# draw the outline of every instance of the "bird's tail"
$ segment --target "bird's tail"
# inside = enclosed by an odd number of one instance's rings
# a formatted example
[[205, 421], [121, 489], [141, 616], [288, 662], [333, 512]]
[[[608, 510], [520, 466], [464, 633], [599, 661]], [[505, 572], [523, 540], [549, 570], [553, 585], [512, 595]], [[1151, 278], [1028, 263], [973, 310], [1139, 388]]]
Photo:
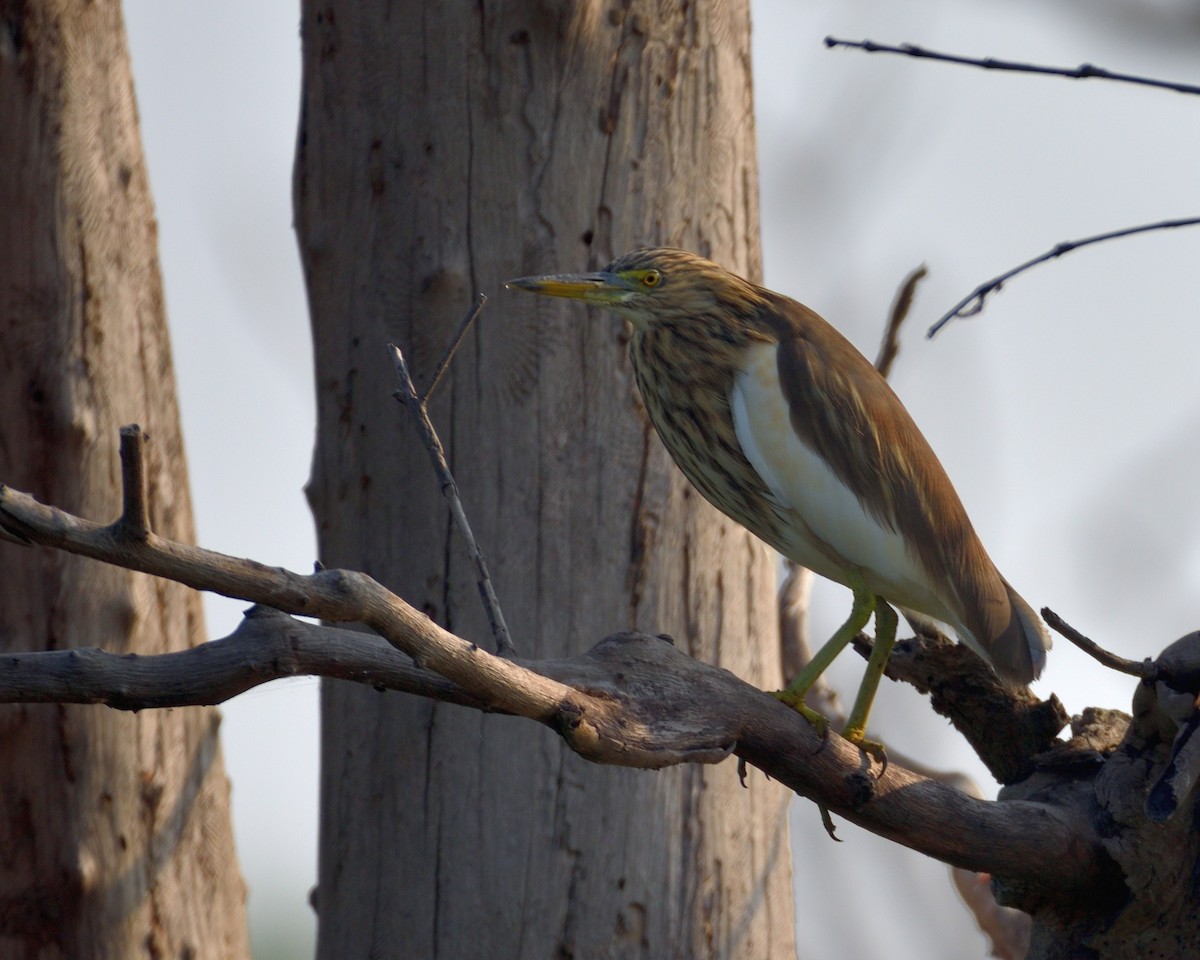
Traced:
[[993, 639], [989, 651], [991, 661], [996, 671], [1004, 680], [1018, 684], [1027, 684], [1040, 676], [1046, 661], [1046, 652], [1051, 648], [1051, 639], [1046, 629], [1033, 609], [1007, 582], [1003, 581], [1010, 602], [1011, 616], [1007, 628], [998, 636]]

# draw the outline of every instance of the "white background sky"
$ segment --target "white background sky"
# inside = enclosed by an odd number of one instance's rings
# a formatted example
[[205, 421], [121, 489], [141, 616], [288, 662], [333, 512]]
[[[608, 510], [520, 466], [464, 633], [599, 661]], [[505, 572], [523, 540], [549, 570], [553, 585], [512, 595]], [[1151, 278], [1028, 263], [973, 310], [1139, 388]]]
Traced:
[[[1107, 83], [1017, 76], [822, 47], [826, 34], [1063, 65], [1093, 64], [1200, 84], [1200, 6], [1167, 0], [1009, 0], [753, 0], [754, 47], [766, 282], [819, 310], [873, 358], [884, 317], [901, 277], [922, 261], [932, 270], [912, 313], [893, 383], [941, 457], [998, 566], [1036, 608], [1046, 604], [1117, 653], [1140, 659], [1199, 625], [1200, 515], [1193, 495], [1200, 472], [1200, 229], [1151, 235], [1083, 250], [1015, 280], [974, 320], [957, 323], [928, 343], [923, 329], [978, 283], [1064, 240], [1154, 220], [1200, 214], [1200, 98]], [[311, 569], [315, 543], [304, 497], [314, 431], [310, 339], [290, 211], [290, 176], [299, 90], [298, 8], [294, 2], [180, 4], [127, 0], [126, 15], [160, 240], [200, 540], [207, 547], [301, 570]], [[274, 935], [294, 957], [310, 955], [314, 924], [305, 899], [315, 879], [318, 754], [317, 681], [297, 680], [262, 687], [226, 705], [223, 731], [242, 866], [251, 888], [252, 931], [260, 948]], [[951, 892], [945, 868], [842, 824], [840, 846], [824, 839], [814, 807], [800, 800], [794, 806], [799, 938], [803, 957], [983, 957], [985, 946]], [[991, 783], [965, 744], [914, 693], [886, 684], [872, 724], [897, 749]], [[1038, 692], [1056, 692], [1073, 714], [1088, 705], [1128, 708], [1131, 683], [1103, 671], [1059, 640]], [[814, 634], [824, 636], [844, 617], [849, 598], [840, 587], [817, 590]], [[207, 607], [212, 637], [232, 631], [242, 605], [211, 599]], [[846, 692], [856, 686], [863, 666], [844, 656], [831, 675]], [[511, 308], [500, 291], [488, 291], [493, 323]], [[870, 901], [869, 923], [850, 911]]]

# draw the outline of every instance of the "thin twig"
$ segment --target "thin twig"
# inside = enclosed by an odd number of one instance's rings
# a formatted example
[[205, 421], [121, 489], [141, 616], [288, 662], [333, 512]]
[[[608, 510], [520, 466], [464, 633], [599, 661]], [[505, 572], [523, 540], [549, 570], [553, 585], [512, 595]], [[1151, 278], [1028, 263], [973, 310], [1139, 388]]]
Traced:
[[391, 344], [395, 364], [402, 388], [395, 395], [410, 411], [429, 454], [458, 529], [466, 544], [469, 555], [476, 568], [478, 586], [496, 644], [498, 655], [510, 659], [516, 652], [490, 578], [486, 563], [469, 524], [456, 483], [448, 465], [444, 450], [428, 414], [426, 405], [416, 390], [404, 355], [398, 346]]
[[974, 58], [934, 51], [913, 44], [887, 45], [868, 40], [855, 41], [826, 37], [824, 43], [827, 48], [840, 47], [858, 49], [868, 53], [888, 53], [976, 67], [984, 69], [1058, 76], [1070, 79], [1100, 79], [1170, 90], [1187, 94], [1200, 94], [1200, 86], [1186, 83], [1149, 78], [1139, 75], [1120, 73], [1086, 63], [1073, 68], [1031, 64], [992, 58]]
[[1062, 256], [1079, 248], [1105, 241], [1146, 232], [1200, 225], [1200, 217], [1189, 217], [1140, 225], [1108, 232], [1078, 240], [1061, 242], [1048, 251], [1001, 274], [982, 284], [961, 300], [932, 326], [926, 334], [927, 338], [932, 338], [953, 318], [974, 316], [982, 311], [986, 297], [992, 293], [1000, 290], [1007, 281], [1037, 265]]
[[145, 540], [150, 532], [144, 471], [144, 444], [148, 437], [136, 423], [119, 428], [120, 455], [122, 470], [123, 511], [114, 528], [123, 536], [136, 540]]
[[899, 352], [899, 331], [902, 324], [909, 314], [917, 286], [928, 274], [927, 266], [923, 264], [908, 274], [898, 292], [890, 313], [889, 319], [875, 364], [877, 371], [886, 379]]
[[426, 405], [442, 379], [462, 340], [468, 330], [479, 316], [487, 300], [486, 295], [480, 292], [472, 308], [460, 323], [438, 363], [424, 392], [419, 398], [421, 404]]
[[1149, 660], [1137, 661], [1127, 659], [1106, 650], [1068, 624], [1051, 609], [1045, 606], [1041, 611], [1041, 615], [1048, 626], [1106, 667], [1129, 675], [1145, 679], [1156, 675], [1157, 669], [1153, 661]]

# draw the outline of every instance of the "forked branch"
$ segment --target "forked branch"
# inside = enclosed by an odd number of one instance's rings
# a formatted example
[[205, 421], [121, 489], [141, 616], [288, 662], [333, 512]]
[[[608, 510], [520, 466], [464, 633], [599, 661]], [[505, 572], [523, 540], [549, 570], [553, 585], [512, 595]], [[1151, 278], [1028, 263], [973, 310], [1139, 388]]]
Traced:
[[210, 703], [272, 677], [314, 672], [528, 717], [554, 728], [576, 752], [593, 761], [637, 767], [658, 767], [681, 762], [717, 762], [733, 752], [803, 795], [878, 834], [955, 865], [1012, 879], [1015, 889], [1069, 899], [1110, 881], [1111, 866], [1087, 817], [1068, 808], [1032, 802], [987, 803], [892, 763], [880, 777], [855, 747], [835, 736], [823, 741], [800, 715], [724, 670], [698, 663], [660, 638], [636, 634], [608, 637], [582, 658], [519, 663], [490, 654], [468, 640], [449, 633], [364, 574], [326, 569], [306, 576], [159, 538], [152, 530], [130, 537], [121, 521], [105, 527], [65, 513], [10, 488], [0, 487], [0, 524], [28, 540], [293, 613], [367, 625], [407, 657], [398, 656], [372, 636], [299, 624], [281, 615], [256, 611], [233, 637], [178, 653], [131, 658], [90, 651], [59, 651], [11, 655], [0, 670], [0, 699], [102, 702], [128, 709], [166, 704]]
[[456, 526], [467, 548], [468, 554], [475, 568], [481, 599], [490, 624], [498, 653], [505, 657], [514, 656], [516, 652], [491, 579], [485, 559], [469, 523], [456, 482], [450, 469], [443, 447], [428, 413], [428, 401], [440, 383], [466, 332], [479, 316], [486, 302], [486, 297], [481, 293], [472, 308], [460, 324], [438, 363], [424, 392], [418, 392], [402, 349], [394, 344], [390, 346], [400, 385], [396, 396], [412, 414], [416, 428], [428, 452]]

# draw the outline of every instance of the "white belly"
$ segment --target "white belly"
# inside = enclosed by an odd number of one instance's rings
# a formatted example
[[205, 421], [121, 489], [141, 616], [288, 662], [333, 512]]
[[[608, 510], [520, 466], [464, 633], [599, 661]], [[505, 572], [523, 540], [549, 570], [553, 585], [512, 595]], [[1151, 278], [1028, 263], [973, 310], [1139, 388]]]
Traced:
[[[734, 381], [730, 396], [736, 435], [745, 455], [782, 506], [804, 521], [787, 534], [788, 542], [776, 545], [786, 556], [829, 578], [845, 583], [845, 575], [838, 567], [859, 569], [873, 593], [900, 605], [944, 621], [949, 612], [928, 584], [928, 574], [906, 547], [899, 533], [876, 520], [824, 462], [792, 429], [790, 411], [780, 386], [775, 344], [760, 344], [748, 349], [746, 365]], [[815, 544], [805, 528], [822, 543]]]

